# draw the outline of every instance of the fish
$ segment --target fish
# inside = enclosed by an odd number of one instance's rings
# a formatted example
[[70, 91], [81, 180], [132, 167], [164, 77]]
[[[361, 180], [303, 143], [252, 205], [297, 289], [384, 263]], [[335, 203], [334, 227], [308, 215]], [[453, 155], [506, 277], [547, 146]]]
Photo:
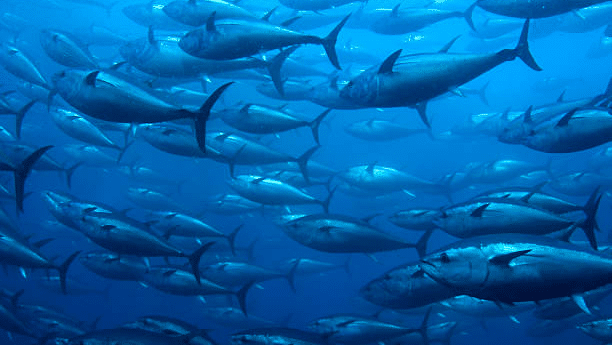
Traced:
[[170, 2], [163, 7], [163, 12], [169, 17], [181, 23], [191, 26], [199, 27], [205, 24], [213, 12], [217, 19], [234, 18], [241, 18], [253, 20], [259, 19], [250, 12], [233, 3], [220, 0], [188, 0], [176, 0]]
[[[320, 318], [309, 323], [308, 328], [320, 334], [333, 343], [358, 344], [367, 344], [386, 340], [402, 336], [408, 334], [421, 332], [423, 339], [426, 339], [425, 329], [420, 329], [408, 328], [380, 321], [374, 319], [361, 317], [353, 315], [334, 315], [327, 317]], [[425, 315], [425, 328], [429, 314]]]
[[[401, 35], [420, 30], [426, 27], [441, 21], [452, 18], [464, 18], [470, 27], [474, 27], [472, 20], [470, 11], [461, 12], [444, 10], [429, 8], [411, 8], [405, 9], [401, 8], [401, 3], [399, 3], [392, 9], [388, 11], [388, 15], [375, 20], [369, 25], [369, 29], [378, 34], [391, 35]], [[383, 10], [379, 8], [376, 12], [382, 12]]]
[[329, 212], [329, 204], [333, 194], [331, 191], [325, 200], [318, 200], [305, 192], [288, 184], [275, 179], [256, 175], [239, 175], [229, 182], [230, 187], [241, 196], [249, 200], [266, 205], [289, 205], [312, 204], [317, 204], [321, 206], [325, 212]]
[[258, 134], [273, 134], [283, 132], [302, 127], [310, 127], [313, 137], [316, 143], [320, 145], [319, 138], [319, 128], [321, 123], [331, 110], [331, 109], [326, 110], [310, 121], [304, 120], [285, 110], [257, 104], [247, 104], [237, 109], [230, 108], [219, 111], [218, 115], [223, 122], [236, 129], [247, 133]]
[[3, 43], [0, 47], [0, 64], [5, 70], [19, 78], [31, 83], [45, 88], [50, 89], [50, 85], [46, 79], [41, 73], [39, 69], [30, 58], [14, 45], [7, 43]]
[[263, 267], [248, 263], [238, 262], [221, 261], [200, 268], [203, 275], [209, 280], [226, 287], [230, 287], [243, 286], [251, 282], [258, 283], [275, 279], [286, 279], [291, 289], [295, 292], [295, 274], [299, 263], [294, 263], [293, 267], [286, 274], [268, 269]]
[[281, 226], [283, 230], [290, 238], [303, 245], [323, 252], [338, 253], [371, 253], [410, 248], [415, 248], [420, 255], [424, 255], [427, 241], [431, 233], [427, 233], [416, 243], [409, 243], [379, 230], [370, 225], [366, 221], [342, 215], [328, 214], [313, 214], [290, 220]]
[[553, 153], [567, 153], [583, 151], [612, 141], [612, 137], [609, 136], [610, 120], [611, 110], [606, 109], [602, 110], [598, 109], [574, 109], [566, 114], [554, 124], [546, 125], [534, 129], [525, 137], [521, 140], [521, 144], [534, 150], [542, 152]]
[[335, 49], [338, 34], [350, 16], [345, 17], [327, 36], [323, 38], [294, 31], [265, 22], [257, 22], [234, 19], [216, 20], [215, 12], [207, 20], [206, 27], [193, 30], [182, 36], [178, 45], [187, 53], [196, 57], [217, 60], [229, 60], [251, 56], [260, 52], [302, 44], [318, 44], [323, 46], [332, 65], [338, 69], [341, 69]]
[[299, 0], [280, 0], [280, 3], [285, 6], [296, 10], [317, 11], [338, 7], [347, 4], [358, 2], [368, 2], [365, 0], [305, 0], [307, 1]]
[[64, 100], [77, 109], [87, 115], [107, 121], [126, 123], [147, 123], [168, 121], [187, 118], [193, 119], [195, 123], [196, 135], [200, 149], [205, 152], [206, 122], [210, 114], [210, 110], [222, 94], [233, 82], [226, 83], [213, 92], [198, 111], [192, 111], [176, 107], [156, 97], [148, 91], [112, 74], [98, 70], [92, 71], [69, 70], [55, 74], [53, 81], [55, 92], [60, 94]]
[[277, 163], [285, 164], [290, 163], [297, 164], [299, 170], [307, 181], [311, 168], [309, 168], [309, 161], [313, 154], [318, 150], [319, 146], [315, 146], [309, 149], [298, 157], [293, 157], [289, 155], [270, 148], [255, 141], [231, 132], [213, 132], [208, 134], [208, 138], [205, 142], [212, 148], [210, 151], [210, 158], [216, 161], [229, 164], [230, 177], [234, 176], [235, 165], [265, 165]]
[[586, 334], [595, 339], [606, 343], [612, 340], [612, 334], [610, 331], [610, 327], [611, 319], [602, 319], [598, 320], [584, 323], [577, 326], [576, 327]]
[[186, 342], [195, 345], [215, 345], [215, 343], [208, 335], [206, 330], [200, 330], [194, 325], [182, 320], [170, 317], [158, 315], [151, 315], [141, 317], [136, 321], [124, 324], [120, 327], [126, 329], [138, 329], [175, 337], [180, 337], [188, 335], [193, 337]]
[[533, 310], [536, 306], [532, 303], [528, 302], [524, 302], [509, 306], [500, 306], [494, 302], [463, 295], [460, 295], [440, 302], [438, 303], [458, 313], [474, 317], [486, 319], [493, 317], [508, 317], [513, 323], [521, 323], [516, 317], [516, 314], [523, 313]]
[[245, 316], [241, 310], [231, 307], [206, 307], [201, 310], [204, 316], [204, 318], [224, 327], [239, 329], [248, 329], [278, 326], [275, 322], [263, 319], [259, 317], [252, 315]]
[[79, 231], [93, 242], [104, 248], [119, 254], [153, 257], [157, 256], [166, 257], [183, 257], [187, 258], [191, 266], [193, 275], [196, 281], [200, 281], [199, 261], [204, 253], [214, 242], [208, 242], [189, 255], [179, 249], [174, 247], [163, 239], [151, 233], [141, 224], [120, 215], [115, 215], [95, 212], [85, 215], [81, 215], [81, 218], [73, 221]]
[[344, 128], [347, 133], [357, 138], [368, 141], [379, 142], [390, 141], [409, 137], [421, 134], [427, 134], [431, 132], [427, 129], [417, 129], [395, 123], [390, 121], [370, 119], [370, 120], [352, 123]]
[[279, 344], [308, 345], [320, 345], [325, 344], [325, 339], [316, 333], [304, 331], [296, 329], [286, 328], [271, 327], [267, 328], [263, 328], [253, 329], [235, 333], [231, 335], [231, 345], [237, 345], [258, 344], [262, 345], [269, 344], [273, 341]]
[[478, 298], [509, 304], [517, 302], [534, 301], [571, 296], [578, 303], [582, 304], [583, 298], [581, 294], [608, 284], [611, 276], [608, 271], [612, 270], [609, 256], [574, 245], [541, 236], [511, 234], [513, 235], [492, 235], [477, 237], [454, 243], [433, 253], [422, 259], [421, 266], [427, 275], [439, 283], [454, 289], [458, 295], [463, 294]]
[[550, 300], [543, 303], [536, 308], [533, 314], [537, 319], [554, 320], [559, 320], [569, 318], [577, 314], [584, 313], [590, 315], [594, 314], [591, 310], [592, 308], [597, 306], [601, 301], [609, 295], [612, 291], [610, 286], [603, 286], [603, 287], [586, 292], [583, 296], [584, 304], [577, 305], [574, 299], [568, 297]]
[[195, 334], [189, 334], [177, 337], [139, 329], [126, 329], [118, 328], [116, 329], [106, 329], [93, 331], [79, 336], [68, 339], [67, 345], [91, 345], [109, 343], [115, 343], [119, 344], [124, 343], [128, 343], [156, 345], [179, 345], [184, 344], [197, 335]]
[[102, 277], [109, 279], [123, 281], [138, 281], [142, 280], [144, 275], [149, 268], [147, 262], [142, 258], [126, 256], [103, 251], [92, 251], [79, 256], [79, 260], [82, 265], [89, 270]]
[[522, 18], [545, 18], [581, 9], [582, 8], [606, 2], [601, 0], [589, 0], [578, 2], [569, 3], [553, 0], [547, 0], [537, 4], [524, 0], [503, 1], [497, 0], [477, 0], [468, 11], [472, 12], [476, 6], [486, 11], [507, 17]]
[[[597, 245], [594, 230], [598, 228], [596, 217], [601, 197], [597, 188], [591, 195], [584, 208], [587, 218], [581, 223], [576, 223], [572, 220], [530, 205], [521, 200], [517, 201], [491, 198], [487, 199], [478, 199], [454, 205], [442, 210], [440, 217], [434, 222], [444, 231], [456, 237], [465, 238], [483, 235], [510, 233], [538, 235], [548, 234], [565, 229], [573, 225], [582, 227], [584, 232], [593, 248], [597, 250]], [[529, 194], [524, 199], [529, 200]]]
[[395, 267], [384, 274], [369, 282], [359, 290], [359, 296], [371, 303], [381, 307], [401, 310], [418, 308], [430, 305], [434, 303], [446, 300], [455, 296], [455, 291], [451, 288], [443, 284], [437, 282], [426, 275], [418, 262], [412, 262]]
[[163, 10], [166, 2], [154, 1], [138, 3], [125, 6], [121, 11], [124, 15], [135, 23], [142, 26], [147, 27], [151, 26], [156, 29], [165, 30], [187, 30], [191, 27], [178, 22], [167, 16]]
[[98, 64], [85, 45], [70, 33], [59, 30], [45, 29], [40, 32], [40, 39], [41, 45], [46, 54], [53, 60], [59, 64], [67, 67], [76, 68], [93, 69], [98, 67]]
[[392, 223], [398, 226], [409, 230], [422, 231], [434, 230], [438, 226], [433, 222], [440, 217], [442, 211], [439, 209], [411, 209], [407, 210], [399, 211], [388, 217], [388, 220]]
[[247, 57], [225, 60], [203, 59], [188, 54], [179, 47], [181, 37], [175, 36], [165, 36], [161, 38], [156, 38], [152, 27], [149, 27], [147, 38], [131, 41], [121, 46], [119, 50], [121, 55], [128, 64], [143, 72], [157, 77], [192, 80], [197, 80], [203, 76], [216, 75], [235, 71], [248, 70], [255, 68], [264, 68], [268, 70], [270, 77], [278, 91], [282, 94], [281, 68], [289, 55], [293, 53], [297, 47], [284, 50], [271, 59], [262, 59]]
[[345, 171], [338, 174], [338, 178], [359, 189], [370, 191], [383, 194], [392, 192], [405, 190], [410, 192], [419, 191], [430, 193], [444, 192], [445, 186], [435, 183], [389, 167], [378, 165], [376, 162], [371, 164], [353, 167], [350, 168]]
[[235, 295], [239, 302], [242, 312], [247, 316], [246, 301], [247, 292], [253, 284], [253, 282], [247, 283], [239, 291], [232, 291], [205, 278], [195, 277], [192, 273], [175, 268], [158, 267], [152, 268], [145, 273], [143, 281], [148, 285], [152, 286], [157, 289], [166, 293], [182, 296], [188, 296], [223, 295]]
[[[417, 109], [423, 123], [430, 127], [429, 121], [425, 113], [426, 103], [431, 99], [454, 89], [507, 61], [512, 61], [518, 57], [527, 65], [535, 71], [541, 71], [530, 52], [527, 40], [530, 20], [526, 20], [518, 43], [514, 49], [505, 49], [496, 53], [486, 54], [453, 54], [447, 52], [454, 40], [437, 53], [414, 54], [401, 57], [402, 50], [397, 50], [386, 58], [382, 64], [370, 68], [354, 78], [340, 90], [340, 97], [364, 108], [385, 108], [410, 106]], [[442, 71], [438, 67], [441, 63], [447, 67]]]
[[102, 131], [82, 116], [77, 113], [61, 108], [55, 108], [49, 112], [54, 122], [63, 132], [72, 137], [88, 144], [96, 145], [121, 150], [122, 148], [109, 139]]

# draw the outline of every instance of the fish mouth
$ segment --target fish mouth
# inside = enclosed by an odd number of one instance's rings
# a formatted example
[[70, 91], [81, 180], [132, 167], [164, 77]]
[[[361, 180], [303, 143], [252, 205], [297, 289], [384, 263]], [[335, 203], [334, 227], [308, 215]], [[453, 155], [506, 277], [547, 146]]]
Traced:
[[428, 266], [435, 267], [435, 265], [430, 262], [426, 260], [420, 260], [420, 263], [423, 264], [427, 265]]

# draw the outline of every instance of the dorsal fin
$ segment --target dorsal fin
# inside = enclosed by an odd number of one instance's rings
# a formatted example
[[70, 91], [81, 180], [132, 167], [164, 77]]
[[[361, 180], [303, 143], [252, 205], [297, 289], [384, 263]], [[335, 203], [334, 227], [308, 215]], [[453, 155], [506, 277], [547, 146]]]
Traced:
[[228, 138], [231, 134], [232, 133], [226, 132], [228, 133], [223, 133], [215, 137], [215, 140], [222, 141], [223, 141]]
[[261, 177], [257, 178], [251, 181], [251, 183], [256, 184], [258, 184], [266, 179], [266, 177]]
[[566, 91], [567, 90], [563, 90], [559, 97], [558, 97], [556, 102], [559, 103], [560, 103], [564, 102], [564, 98]]
[[537, 190], [532, 190], [524, 196], [520, 198], [520, 201], [527, 203], [528, 203], [530, 199], [533, 195], [537, 193]]
[[555, 127], [560, 127], [567, 126], [569, 123], [569, 121], [572, 117], [579, 109], [577, 108], [575, 109], [574, 109], [563, 116], [556, 125]]
[[380, 66], [379, 71], [378, 69], [378, 74], [383, 74], [392, 73], [393, 67], [396, 61], [399, 57], [403, 49], [399, 49], [387, 57]]
[[85, 84], [90, 86], [95, 87], [96, 85], [96, 79], [100, 71], [93, 71], [86, 76], [85, 80]]
[[461, 36], [462, 35], [458, 35], [455, 37], [445, 45], [437, 52], [439, 53], [447, 53], [448, 51], [452, 46]]
[[373, 219], [383, 214], [381, 213], [375, 213], [368, 216], [361, 218], [362, 221], [369, 224], [372, 220]]
[[351, 324], [352, 323], [356, 322], [356, 320], [349, 320], [336, 324], [337, 327], [345, 327]]
[[248, 113], [249, 108], [253, 105], [250, 103], [248, 103], [246, 104], [242, 107], [241, 106], [240, 112], [243, 113]]
[[373, 174], [374, 169], [377, 163], [378, 162], [373, 162], [369, 164], [368, 165], [366, 168], [366, 172], [370, 173], [368, 174]]
[[491, 204], [487, 203], [481, 206], [480, 206], [474, 210], [472, 212], [470, 215], [472, 217], [482, 217], [482, 215], [485, 210], [485, 209]]
[[585, 16], [581, 13], [580, 14], [579, 9], [575, 9], [571, 11], [575, 16], [584, 21], [585, 20], [586, 20]]
[[261, 19], [263, 21], [269, 22], [270, 17], [273, 15], [276, 10], [277, 10], [278, 6], [276, 6], [266, 13]]
[[322, 226], [318, 228], [319, 231], [324, 232], [329, 232], [333, 229], [339, 227], [333, 226]]
[[334, 77], [330, 79], [330, 88], [334, 90], [338, 90], [338, 85], [337, 85], [339, 77], [340, 76], [334, 76]]
[[294, 23], [298, 20], [302, 18], [302, 16], [297, 16], [293, 17], [280, 23], [279, 26], [284, 27], [288, 27]]
[[525, 112], [523, 115], [523, 119], [524, 123], [530, 124], [533, 123], [532, 113], [533, 107], [534, 106], [530, 106]]
[[147, 36], [149, 44], [152, 46], [155, 46], [156, 44], [155, 38], [154, 35], [154, 30], [152, 25], [151, 24], [148, 28], [148, 36]]
[[206, 31], [210, 33], [216, 32], [215, 19], [216, 15], [216, 11], [214, 11], [209, 17], [206, 24]]
[[39, 249], [43, 246], [49, 243], [55, 239], [51, 238], [48, 238], [50, 239], [46, 239], [40, 240], [36, 242], [32, 243], [32, 246]]
[[397, 3], [399, 4], [395, 5], [391, 12], [390, 16], [393, 17], [398, 17], [399, 15], [399, 8], [401, 4], [402, 3]]
[[173, 269], [174, 270], [169, 270], [163, 273], [164, 278], [165, 277], [169, 277], [176, 273], [177, 270]]
[[502, 114], [501, 117], [503, 121], [509, 121], [509, 115], [511, 108], [509, 107], [505, 109]]

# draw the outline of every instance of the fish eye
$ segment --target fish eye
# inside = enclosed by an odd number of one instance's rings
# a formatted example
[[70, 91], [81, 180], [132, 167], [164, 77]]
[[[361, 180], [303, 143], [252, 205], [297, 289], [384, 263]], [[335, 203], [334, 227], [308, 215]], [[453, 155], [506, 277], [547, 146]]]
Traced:
[[446, 253], [442, 253], [440, 256], [440, 259], [442, 263], [448, 263], [450, 262], [450, 258], [449, 257]]

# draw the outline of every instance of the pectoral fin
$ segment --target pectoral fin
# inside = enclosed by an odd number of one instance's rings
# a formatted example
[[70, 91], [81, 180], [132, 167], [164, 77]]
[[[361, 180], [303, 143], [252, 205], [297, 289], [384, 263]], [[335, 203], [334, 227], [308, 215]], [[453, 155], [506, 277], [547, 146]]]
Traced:
[[572, 299], [581, 310], [585, 313], [589, 315], [592, 315], [592, 313], [589, 309], [585, 301], [583, 296], [574, 294], [576, 295], [574, 295], [571, 296]]
[[495, 256], [489, 259], [489, 261], [491, 264], [503, 266], [508, 266], [510, 262], [514, 259], [524, 255], [530, 252], [532, 250], [528, 249], [530, 250], [523, 250], [509, 253]]

